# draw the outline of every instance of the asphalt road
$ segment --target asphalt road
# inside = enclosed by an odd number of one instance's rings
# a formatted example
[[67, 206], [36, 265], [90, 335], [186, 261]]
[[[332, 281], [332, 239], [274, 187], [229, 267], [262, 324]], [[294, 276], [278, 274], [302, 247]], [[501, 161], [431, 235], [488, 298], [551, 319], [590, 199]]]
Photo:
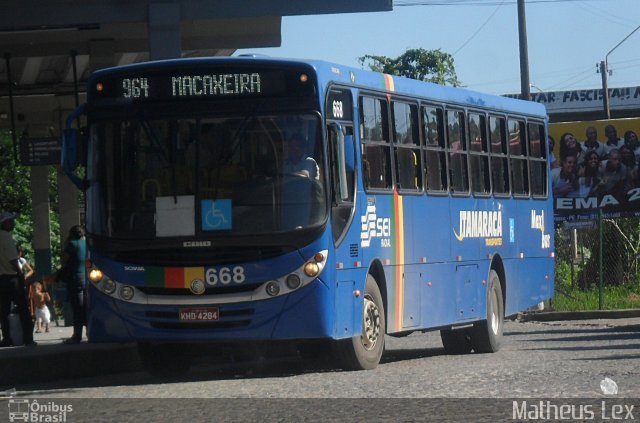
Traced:
[[[55, 402], [76, 406], [66, 421], [112, 421], [114, 412], [120, 421], [140, 419], [141, 414], [153, 421], [204, 421], [213, 416], [226, 421], [248, 421], [257, 418], [268, 421], [325, 421], [354, 419], [360, 421], [418, 420], [464, 418], [463, 408], [479, 419], [511, 421], [511, 399], [566, 401], [628, 401], [617, 405], [635, 408], [632, 418], [640, 422], [640, 318], [550, 322], [506, 322], [504, 343], [500, 351], [492, 354], [445, 355], [438, 333], [414, 334], [404, 338], [387, 337], [386, 351], [379, 367], [373, 371], [345, 372], [290, 356], [260, 358], [250, 362], [218, 362], [208, 357], [200, 358], [187, 375], [174, 378], [157, 379], [139, 371], [16, 386], [17, 394], [13, 399], [35, 399], [41, 404]], [[609, 378], [608, 392], [602, 391], [601, 382]], [[354, 411], [364, 408], [367, 418]], [[429, 419], [421, 410], [431, 410]], [[0, 421], [4, 416], [0, 407]]]

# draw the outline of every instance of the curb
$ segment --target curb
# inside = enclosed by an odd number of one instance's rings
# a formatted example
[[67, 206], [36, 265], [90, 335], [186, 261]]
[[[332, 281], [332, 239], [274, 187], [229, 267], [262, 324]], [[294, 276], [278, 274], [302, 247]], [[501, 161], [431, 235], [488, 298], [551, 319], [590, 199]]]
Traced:
[[622, 310], [604, 310], [582, 311], [558, 312], [551, 311], [549, 312], [529, 312], [518, 314], [518, 320], [525, 321], [555, 321], [578, 320], [611, 319], [640, 318], [640, 309], [626, 309]]
[[0, 368], [0, 390], [30, 383], [51, 381], [72, 378], [87, 377], [133, 371], [142, 369], [135, 344], [96, 344], [82, 343], [77, 345], [40, 345], [36, 347], [17, 347], [3, 351]]

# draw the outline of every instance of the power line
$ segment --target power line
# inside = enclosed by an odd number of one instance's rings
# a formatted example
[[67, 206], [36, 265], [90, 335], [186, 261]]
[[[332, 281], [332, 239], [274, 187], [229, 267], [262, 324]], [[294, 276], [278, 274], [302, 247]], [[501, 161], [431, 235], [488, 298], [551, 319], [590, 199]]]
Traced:
[[622, 17], [613, 14], [606, 10], [607, 9], [600, 8], [592, 4], [588, 4], [583, 2], [580, 2], [576, 5], [583, 10], [597, 17], [619, 25], [624, 25], [630, 22], [635, 22], [632, 20], [626, 19]]
[[467, 45], [470, 41], [476, 37], [476, 36], [487, 24], [497, 12], [504, 3], [507, 0], [503, 0], [494, 10], [491, 14], [477, 30], [451, 55], [454, 56]]
[[[417, 6], [497, 6], [503, 4], [496, 0], [419, 0], [414, 2], [407, 0], [397, 0], [393, 3], [395, 7]], [[614, 0], [527, 0], [527, 4], [542, 4], [565, 3], [583, 2], [587, 1], [592, 2], [606, 2], [608, 3]], [[517, 0], [510, 0], [504, 3], [508, 5], [516, 4]]]

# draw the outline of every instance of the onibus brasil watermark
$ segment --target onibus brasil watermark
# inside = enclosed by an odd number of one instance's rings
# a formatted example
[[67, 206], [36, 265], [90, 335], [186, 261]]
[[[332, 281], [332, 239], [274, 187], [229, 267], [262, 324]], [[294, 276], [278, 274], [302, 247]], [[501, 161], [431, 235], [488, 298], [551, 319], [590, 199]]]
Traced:
[[13, 422], [19, 421], [24, 422], [40, 422], [57, 423], [66, 422], [69, 414], [73, 412], [73, 408], [72, 404], [63, 404], [53, 401], [40, 402], [35, 399], [11, 399], [8, 401], [9, 421]]

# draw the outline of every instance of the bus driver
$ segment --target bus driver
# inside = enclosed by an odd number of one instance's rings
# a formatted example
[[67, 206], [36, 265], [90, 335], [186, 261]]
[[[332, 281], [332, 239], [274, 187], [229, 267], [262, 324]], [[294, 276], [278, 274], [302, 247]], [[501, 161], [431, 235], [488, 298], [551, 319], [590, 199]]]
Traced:
[[288, 159], [284, 162], [283, 172], [286, 174], [296, 174], [308, 177], [312, 179], [319, 180], [319, 171], [317, 163], [312, 157], [306, 156], [305, 149], [305, 141], [303, 136], [301, 133], [297, 132], [290, 137], [288, 145]]

